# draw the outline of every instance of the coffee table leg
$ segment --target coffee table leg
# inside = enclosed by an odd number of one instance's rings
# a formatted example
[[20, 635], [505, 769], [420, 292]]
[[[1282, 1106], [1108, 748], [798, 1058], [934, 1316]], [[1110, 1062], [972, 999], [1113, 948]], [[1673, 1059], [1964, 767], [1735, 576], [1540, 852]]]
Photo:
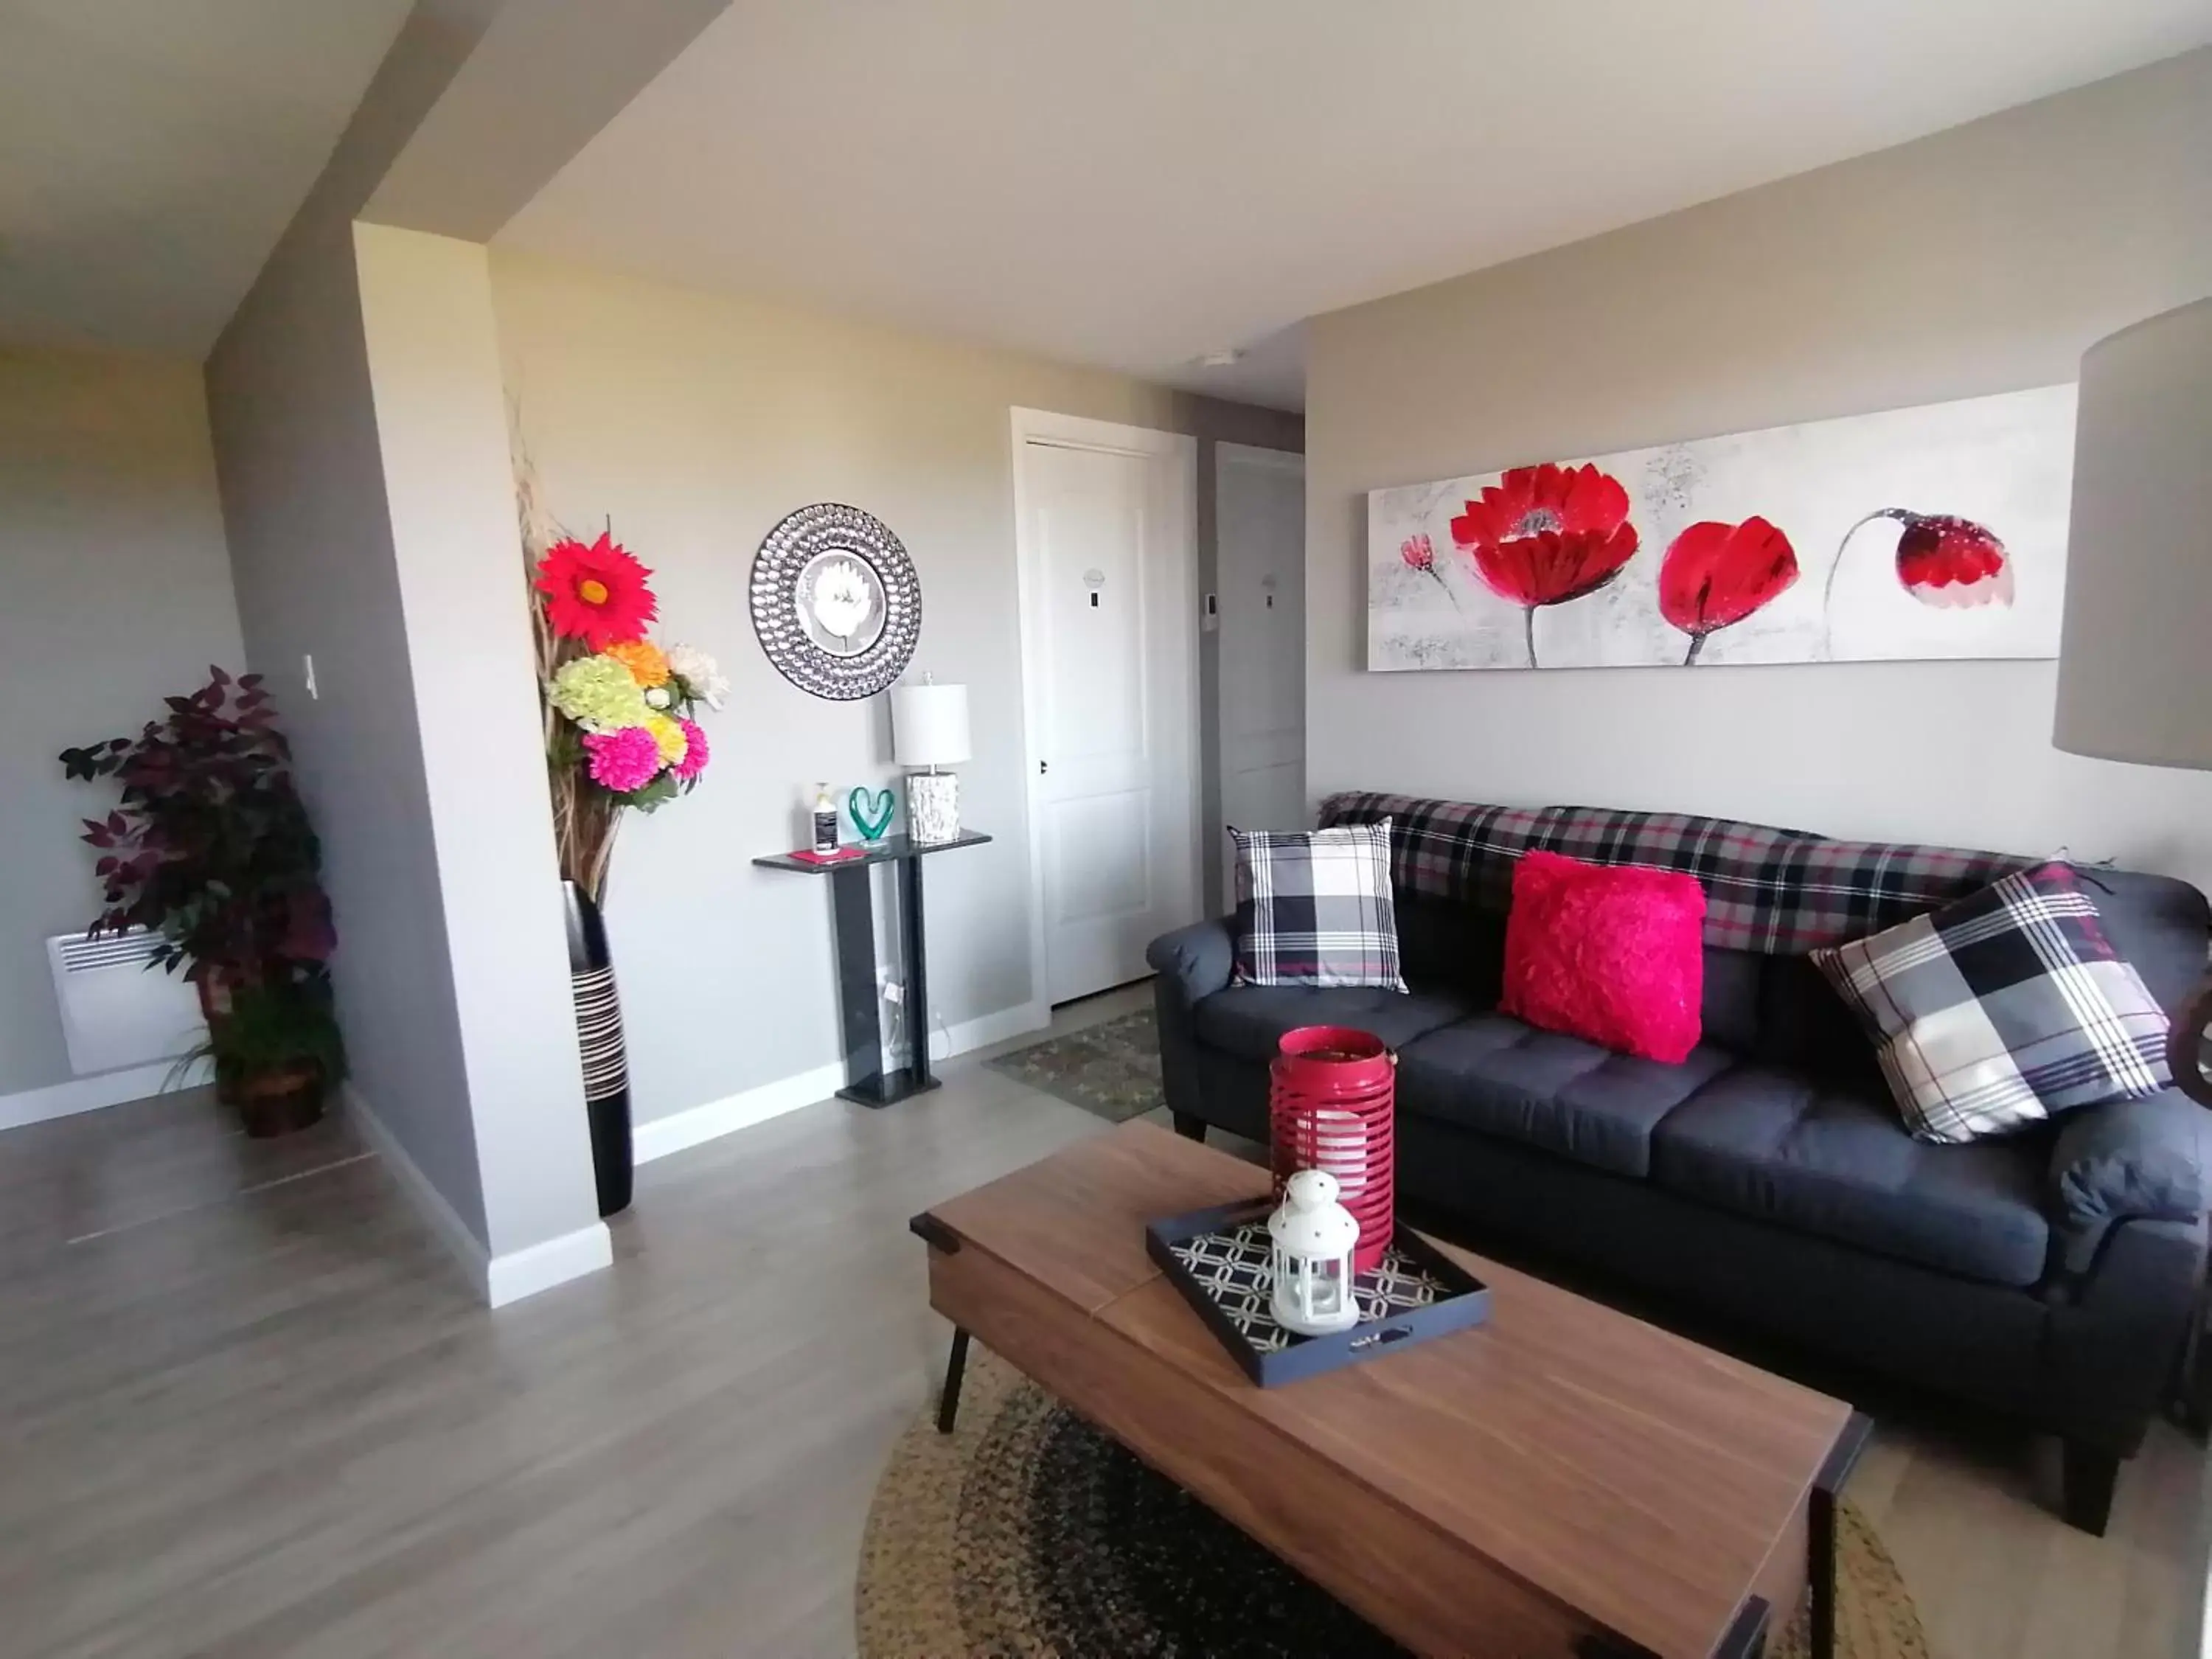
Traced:
[[1833, 1659], [1835, 1650], [1836, 1594], [1836, 1506], [1840, 1491], [1863, 1450], [1874, 1426], [1870, 1419], [1854, 1412], [1815, 1478], [1811, 1494], [1808, 1519], [1811, 1590], [1809, 1644], [1812, 1659]]
[[969, 1339], [969, 1334], [964, 1328], [956, 1328], [950, 1352], [938, 1419], [939, 1432], [950, 1435], [954, 1430]]

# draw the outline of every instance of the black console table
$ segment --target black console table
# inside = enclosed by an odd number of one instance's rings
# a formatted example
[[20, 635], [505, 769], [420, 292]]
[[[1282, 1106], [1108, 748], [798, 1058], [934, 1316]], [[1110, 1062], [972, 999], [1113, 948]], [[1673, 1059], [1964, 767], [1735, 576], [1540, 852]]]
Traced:
[[[930, 1067], [921, 857], [990, 842], [990, 836], [967, 831], [945, 842], [915, 843], [904, 834], [857, 846], [859, 856], [820, 862], [788, 854], [755, 858], [757, 866], [831, 878], [836, 962], [847, 1082], [839, 1097], [878, 1109], [939, 1085]], [[869, 868], [886, 862], [898, 865], [898, 905], [904, 973], [903, 997], [910, 1034], [910, 1065], [884, 1070]]]

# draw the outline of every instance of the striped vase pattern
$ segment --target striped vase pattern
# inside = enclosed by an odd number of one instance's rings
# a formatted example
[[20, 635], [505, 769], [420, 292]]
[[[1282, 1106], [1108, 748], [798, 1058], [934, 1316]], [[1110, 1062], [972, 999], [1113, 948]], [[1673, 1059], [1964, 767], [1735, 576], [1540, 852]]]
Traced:
[[606, 1217], [626, 1208], [631, 1200], [634, 1176], [634, 1152], [623, 1025], [617, 988], [600, 912], [592, 899], [573, 883], [564, 883], [564, 902], [572, 994], [580, 1042], [583, 1087], [600, 1214]]
[[587, 1103], [605, 1100], [626, 1091], [628, 1085], [623, 1028], [614, 972], [611, 965], [572, 973], [573, 995], [582, 1059], [584, 1096]]

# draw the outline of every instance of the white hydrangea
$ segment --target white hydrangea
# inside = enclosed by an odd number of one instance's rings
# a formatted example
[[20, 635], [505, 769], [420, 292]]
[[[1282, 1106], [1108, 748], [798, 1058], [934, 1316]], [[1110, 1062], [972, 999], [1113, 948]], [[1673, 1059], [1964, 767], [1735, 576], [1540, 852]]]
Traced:
[[721, 672], [714, 659], [703, 651], [686, 644], [672, 644], [665, 653], [672, 672], [681, 680], [694, 699], [719, 712], [731, 690], [731, 682]]

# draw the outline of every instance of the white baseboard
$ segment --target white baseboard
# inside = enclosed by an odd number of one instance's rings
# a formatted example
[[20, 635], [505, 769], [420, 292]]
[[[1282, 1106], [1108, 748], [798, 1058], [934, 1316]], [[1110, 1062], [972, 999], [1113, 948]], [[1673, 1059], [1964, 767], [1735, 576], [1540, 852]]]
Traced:
[[419, 1214], [489, 1306], [497, 1308], [612, 1265], [611, 1239], [604, 1221], [595, 1220], [587, 1226], [533, 1246], [495, 1256], [423, 1172], [359, 1091], [349, 1081], [340, 1089], [343, 1108], [367, 1144], [377, 1153]]
[[[0, 1096], [0, 1131], [108, 1107], [165, 1092], [177, 1070], [175, 1060], [164, 1061], [82, 1078], [55, 1085]], [[207, 1082], [210, 1070], [201, 1062], [178, 1077], [174, 1087], [195, 1086]]]
[[341, 1097], [346, 1114], [369, 1147], [379, 1155], [418, 1213], [471, 1281], [481, 1289], [487, 1285], [489, 1255], [487, 1246], [453, 1208], [451, 1203], [422, 1171], [351, 1082], [341, 1085]]
[[604, 1220], [595, 1220], [585, 1227], [526, 1248], [493, 1257], [489, 1263], [485, 1285], [487, 1304], [493, 1308], [500, 1308], [571, 1280], [611, 1267], [613, 1261], [611, 1237]]
[[1018, 1005], [932, 1034], [932, 1062], [969, 1052], [1049, 1027], [1052, 1012], [1048, 1003], [1038, 1001]]
[[[843, 1066], [838, 1061], [641, 1124], [633, 1129], [634, 1158], [641, 1164], [665, 1157], [831, 1097], [844, 1081]], [[933, 1062], [1048, 1027], [1051, 1017], [1048, 1005], [1027, 1002], [932, 1033]], [[888, 1064], [905, 1064], [903, 1051], [887, 1052]]]
[[637, 1125], [633, 1129], [634, 1159], [640, 1164], [661, 1158], [830, 1097], [845, 1079], [842, 1063], [834, 1063]]

